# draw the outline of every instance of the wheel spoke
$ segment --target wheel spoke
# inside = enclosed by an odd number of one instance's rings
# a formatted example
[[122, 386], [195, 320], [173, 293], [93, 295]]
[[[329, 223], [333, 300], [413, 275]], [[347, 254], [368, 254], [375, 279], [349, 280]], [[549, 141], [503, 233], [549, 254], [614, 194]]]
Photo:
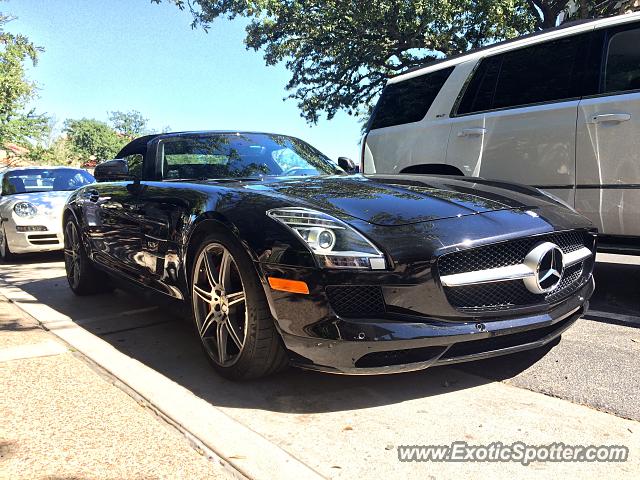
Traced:
[[243, 342], [240, 337], [235, 330], [229, 317], [224, 323], [232, 340], [238, 348], [240, 351], [242, 348]]
[[204, 267], [208, 281], [211, 287], [215, 287], [217, 283], [212, 270], [208, 252], [204, 251], [206, 252], [203, 252], [203, 261]]
[[201, 337], [203, 338], [207, 338], [206, 334], [209, 329], [213, 323], [215, 323], [214, 311], [212, 310], [206, 317], [202, 324], [199, 332]]
[[72, 249], [66, 248], [64, 250], [65, 255], [71, 256], [73, 257], [75, 253]]
[[78, 238], [78, 234], [76, 229], [74, 225], [73, 224], [69, 224], [71, 225], [72, 239], [72, 243], [74, 250], [78, 248], [79, 243]]
[[227, 358], [227, 350], [228, 330], [222, 322], [217, 325], [217, 342], [218, 358], [220, 363], [224, 364]]
[[69, 278], [74, 278], [75, 263], [72, 258], [68, 263], [68, 274]]
[[212, 297], [211, 293], [206, 291], [197, 285], [194, 285], [193, 288], [194, 293], [199, 297], [206, 303], [210, 303], [212, 299]]
[[223, 287], [226, 290], [229, 284], [230, 270], [231, 260], [231, 256], [228, 251], [224, 248], [222, 255], [219, 271], [219, 285]]
[[228, 306], [230, 307], [237, 304], [245, 301], [245, 295], [244, 291], [243, 291], [231, 294], [227, 294]]

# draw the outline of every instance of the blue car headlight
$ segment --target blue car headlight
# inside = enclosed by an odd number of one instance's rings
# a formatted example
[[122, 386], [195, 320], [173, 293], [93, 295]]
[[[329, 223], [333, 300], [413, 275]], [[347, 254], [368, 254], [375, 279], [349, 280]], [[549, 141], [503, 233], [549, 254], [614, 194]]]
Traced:
[[32, 204], [28, 202], [19, 202], [14, 205], [13, 209], [16, 215], [20, 217], [27, 218], [31, 218], [36, 216], [37, 212], [37, 208]]
[[283, 225], [302, 239], [317, 259], [320, 265], [325, 268], [346, 268], [379, 270], [387, 268], [384, 255], [365, 237], [347, 224], [336, 218], [324, 213], [306, 208], [292, 207], [274, 209], [267, 211], [267, 215]]

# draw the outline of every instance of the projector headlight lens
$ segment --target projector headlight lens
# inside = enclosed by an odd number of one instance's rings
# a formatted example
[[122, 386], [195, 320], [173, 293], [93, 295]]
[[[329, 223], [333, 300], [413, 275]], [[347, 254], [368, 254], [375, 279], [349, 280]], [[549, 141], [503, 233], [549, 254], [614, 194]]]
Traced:
[[322, 267], [327, 268], [386, 269], [385, 256], [365, 237], [347, 224], [336, 218], [324, 213], [305, 208], [293, 207], [268, 210], [267, 215], [280, 223], [303, 239]]
[[317, 244], [321, 249], [326, 250], [331, 250], [335, 243], [336, 238], [334, 233], [330, 230], [323, 230], [318, 233]]
[[28, 202], [19, 202], [14, 205], [13, 210], [19, 217], [28, 218], [34, 217], [37, 213], [37, 208], [32, 204]]

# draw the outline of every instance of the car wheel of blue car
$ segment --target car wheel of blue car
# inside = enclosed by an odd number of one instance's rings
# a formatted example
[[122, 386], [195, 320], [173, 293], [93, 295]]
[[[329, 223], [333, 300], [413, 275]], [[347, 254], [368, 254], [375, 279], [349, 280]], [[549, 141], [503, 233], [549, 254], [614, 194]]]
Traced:
[[272, 319], [267, 302], [250, 259], [227, 234], [214, 234], [205, 238], [198, 250], [193, 264], [191, 280], [192, 306], [194, 324], [204, 350], [215, 369], [227, 378], [244, 379], [261, 377], [275, 372], [287, 365], [288, 361]]

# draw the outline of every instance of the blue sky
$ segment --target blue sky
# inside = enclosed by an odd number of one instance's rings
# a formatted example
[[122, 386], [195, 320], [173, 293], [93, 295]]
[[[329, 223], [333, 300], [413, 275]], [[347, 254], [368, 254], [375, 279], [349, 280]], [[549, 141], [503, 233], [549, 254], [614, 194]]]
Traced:
[[106, 121], [110, 110], [137, 110], [150, 120], [150, 126], [160, 129], [168, 125], [174, 130], [209, 129], [256, 130], [289, 134], [306, 140], [335, 160], [343, 154], [359, 161], [360, 122], [345, 114], [339, 114], [332, 121], [322, 120], [315, 126], [310, 126], [300, 117], [295, 100], [284, 101], [289, 74], [283, 65], [265, 67], [261, 52], [244, 49], [244, 20], [218, 20], [208, 32], [190, 29], [191, 15], [169, 4], [151, 4], [149, 0], [11, 0], [0, 3], [0, 11], [19, 17], [8, 25], [9, 30], [25, 34], [36, 44], [45, 48], [37, 67], [30, 71], [30, 77], [40, 85], [40, 98], [34, 105], [38, 111], [53, 115], [60, 124], [67, 118], [95, 118]]

